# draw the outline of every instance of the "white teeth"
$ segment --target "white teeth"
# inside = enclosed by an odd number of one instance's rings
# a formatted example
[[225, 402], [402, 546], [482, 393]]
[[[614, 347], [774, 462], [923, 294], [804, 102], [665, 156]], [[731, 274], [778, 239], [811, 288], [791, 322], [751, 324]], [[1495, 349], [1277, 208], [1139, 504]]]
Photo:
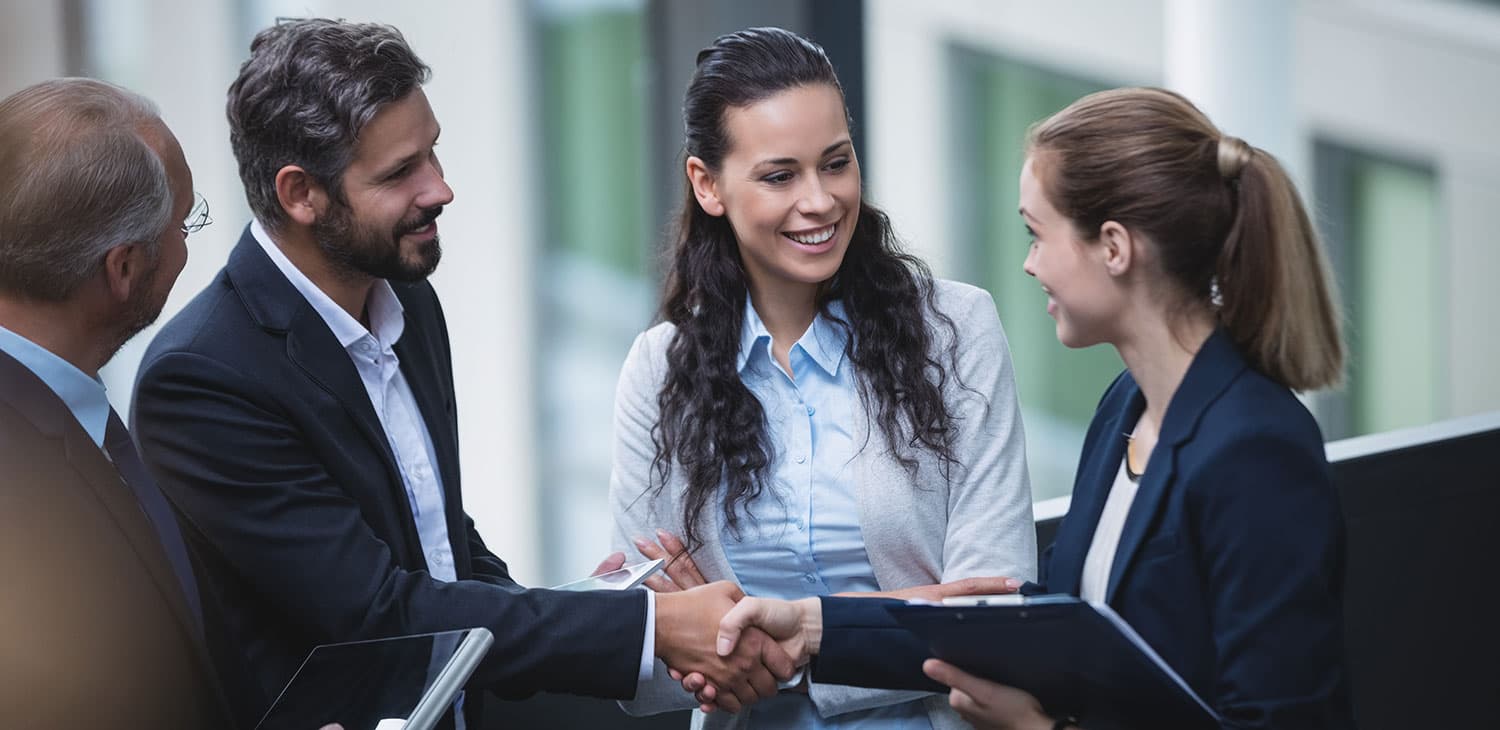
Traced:
[[789, 237], [798, 242], [807, 245], [814, 245], [822, 243], [831, 238], [835, 231], [836, 226], [830, 226], [826, 228], [809, 234], [787, 234]]

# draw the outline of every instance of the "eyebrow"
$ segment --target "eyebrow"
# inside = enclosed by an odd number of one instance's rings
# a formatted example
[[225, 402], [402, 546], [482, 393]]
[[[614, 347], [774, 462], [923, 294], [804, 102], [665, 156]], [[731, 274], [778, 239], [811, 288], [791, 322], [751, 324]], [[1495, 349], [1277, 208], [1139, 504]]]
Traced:
[[[821, 152], [820, 157], [825, 157], [844, 146], [852, 146], [852, 141], [847, 138], [829, 145]], [[794, 158], [784, 158], [764, 160], [757, 165], [791, 165], [798, 161]]]

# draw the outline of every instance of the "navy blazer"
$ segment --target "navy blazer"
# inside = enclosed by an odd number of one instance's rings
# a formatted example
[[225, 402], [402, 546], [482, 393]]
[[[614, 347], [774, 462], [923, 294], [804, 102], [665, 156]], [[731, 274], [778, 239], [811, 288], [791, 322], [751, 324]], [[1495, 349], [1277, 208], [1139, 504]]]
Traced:
[[[1341, 604], [1344, 528], [1319, 429], [1307, 410], [1288, 389], [1251, 368], [1221, 328], [1204, 343], [1168, 406], [1157, 443], [1128, 514], [1109, 579], [1106, 600], [1222, 717], [1226, 728], [1345, 728], [1353, 725], [1343, 662]], [[1144, 395], [1127, 371], [1110, 386], [1100, 403], [1085, 440], [1070, 509], [1042, 561], [1045, 592], [1078, 594], [1087, 551], [1125, 451], [1125, 439], [1145, 407]], [[816, 680], [853, 684], [869, 678], [889, 686], [911, 686], [926, 648], [893, 632], [878, 605], [849, 605], [852, 600], [824, 599], [824, 648], [813, 676]], [[857, 636], [875, 626], [886, 632], [894, 653], [871, 646], [863, 657]], [[872, 672], [871, 661], [886, 665]]]
[[[242, 724], [253, 726], [312, 647], [318, 644], [480, 626], [492, 631], [496, 641], [470, 683], [512, 698], [548, 689], [619, 698], [634, 694], [644, 634], [645, 597], [641, 591], [582, 594], [527, 590], [512, 581], [505, 564], [488, 550], [462, 506], [455, 400], [446, 327], [436, 294], [428, 283], [391, 283], [405, 310], [405, 331], [394, 348], [434, 445], [444, 493], [445, 514], [458, 581], [444, 583], [430, 577], [398, 466], [354, 364], [320, 316], [267, 256], [246, 229], [223, 271], [157, 335], [141, 363], [132, 415], [145, 459], [183, 519], [185, 535], [199, 563], [204, 604], [217, 606], [220, 620], [207, 627], [209, 644]], [[466, 703], [472, 727], [478, 727], [480, 696], [471, 692]]]
[[0, 687], [0, 708], [5, 726], [53, 730], [93, 727], [141, 729], [227, 727], [230, 714], [180, 583], [152, 525], [128, 485], [58, 396], [26, 366], [0, 351], [0, 569], [0, 666], [5, 668]]

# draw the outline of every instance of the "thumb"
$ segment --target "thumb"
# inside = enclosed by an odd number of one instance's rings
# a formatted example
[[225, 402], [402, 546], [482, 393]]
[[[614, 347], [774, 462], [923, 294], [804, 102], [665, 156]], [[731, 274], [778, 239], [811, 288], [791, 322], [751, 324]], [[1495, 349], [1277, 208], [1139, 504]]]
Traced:
[[596, 576], [616, 570], [622, 567], [626, 558], [624, 552], [614, 552], [609, 555], [602, 561], [598, 565], [591, 575]]
[[727, 656], [732, 653], [744, 629], [755, 624], [760, 612], [760, 602], [753, 598], [746, 598], [738, 602], [720, 621], [716, 645], [716, 651], [719, 656]]

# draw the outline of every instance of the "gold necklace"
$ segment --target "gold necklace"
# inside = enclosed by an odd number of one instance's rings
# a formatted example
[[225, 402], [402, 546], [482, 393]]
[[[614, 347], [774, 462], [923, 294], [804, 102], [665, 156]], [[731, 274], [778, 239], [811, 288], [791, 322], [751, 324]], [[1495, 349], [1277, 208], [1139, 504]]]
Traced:
[[1132, 482], [1139, 482], [1140, 479], [1144, 472], [1145, 464], [1138, 472], [1135, 468], [1133, 463], [1137, 461], [1134, 448], [1134, 432], [1123, 434], [1126, 439], [1127, 443], [1125, 463], [1125, 470], [1127, 478]]

